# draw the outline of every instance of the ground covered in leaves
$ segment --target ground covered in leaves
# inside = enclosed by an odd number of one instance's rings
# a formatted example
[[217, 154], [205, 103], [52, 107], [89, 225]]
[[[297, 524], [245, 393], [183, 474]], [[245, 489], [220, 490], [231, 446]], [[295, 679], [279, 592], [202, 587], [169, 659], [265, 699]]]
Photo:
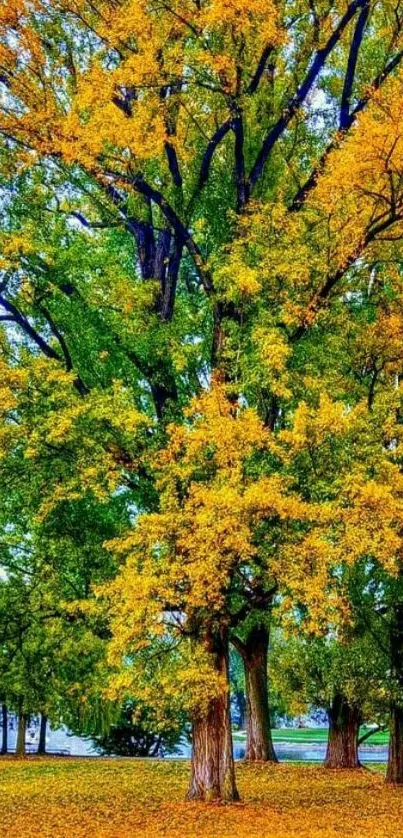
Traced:
[[237, 774], [242, 803], [230, 806], [183, 803], [189, 770], [189, 763], [114, 759], [0, 759], [0, 835], [9, 838], [85, 838], [123, 838], [123, 836], [157, 838], [164, 836], [189, 838], [352, 838], [391, 838], [402, 834], [403, 812], [403, 789], [387, 788], [380, 773], [366, 770], [351, 772], [332, 772], [308, 765], [251, 766], [237, 765]]

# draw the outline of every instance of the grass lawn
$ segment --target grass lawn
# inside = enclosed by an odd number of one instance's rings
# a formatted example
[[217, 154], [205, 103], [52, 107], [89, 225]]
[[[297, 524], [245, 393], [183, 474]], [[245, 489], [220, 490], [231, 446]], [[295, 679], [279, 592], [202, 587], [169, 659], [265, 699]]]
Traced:
[[183, 803], [190, 765], [184, 762], [107, 759], [58, 759], [33, 757], [22, 760], [4, 758], [0, 760], [0, 835], [9, 838], [130, 838], [251, 838], [396, 838], [402, 834], [403, 812], [403, 789], [385, 787], [381, 773], [365, 770], [350, 772], [327, 771], [311, 765], [237, 766], [237, 777], [242, 803], [230, 806]]
[[[302, 729], [286, 728], [272, 730], [273, 742], [285, 742], [293, 744], [300, 744], [323, 743], [327, 743], [328, 730], [325, 728], [304, 728]], [[388, 732], [377, 732], [365, 741], [365, 745], [387, 745], [389, 736]], [[233, 731], [234, 741], [239, 742], [245, 741], [246, 735], [244, 732]], [[363, 727], [360, 732], [361, 735], [367, 732], [368, 728]]]

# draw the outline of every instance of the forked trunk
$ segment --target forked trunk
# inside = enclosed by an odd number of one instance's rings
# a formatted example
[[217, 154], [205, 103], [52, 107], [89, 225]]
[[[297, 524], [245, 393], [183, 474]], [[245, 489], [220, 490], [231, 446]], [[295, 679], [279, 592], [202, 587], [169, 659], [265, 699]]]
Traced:
[[8, 750], [8, 716], [7, 707], [4, 702], [1, 709], [2, 721], [2, 744], [0, 752], [2, 756], [3, 755], [7, 754]]
[[47, 720], [47, 716], [41, 713], [40, 722], [39, 739], [37, 753], [43, 756], [46, 752], [46, 742]]
[[243, 645], [242, 655], [244, 664], [247, 706], [247, 736], [246, 759], [252, 761], [265, 761], [278, 762], [274, 749], [271, 731], [268, 691], [268, 657], [269, 631], [266, 626], [260, 626], [252, 629]]
[[337, 694], [334, 698], [329, 713], [329, 728], [327, 750], [324, 764], [326, 768], [339, 769], [352, 769], [360, 767], [358, 752], [358, 739], [361, 720], [361, 713], [359, 708], [350, 705], [344, 696]]
[[226, 632], [208, 636], [206, 643], [218, 675], [223, 676], [228, 687], [226, 692], [210, 700], [206, 712], [194, 717], [192, 727], [192, 744], [191, 777], [187, 799], [206, 801], [221, 800], [231, 802], [238, 800], [239, 796], [236, 788], [231, 727], [229, 692], [228, 651], [228, 638]]
[[19, 756], [24, 756], [26, 752], [25, 741], [26, 743], [26, 733], [28, 718], [27, 714], [21, 711], [18, 718], [18, 727], [16, 749], [16, 754]]

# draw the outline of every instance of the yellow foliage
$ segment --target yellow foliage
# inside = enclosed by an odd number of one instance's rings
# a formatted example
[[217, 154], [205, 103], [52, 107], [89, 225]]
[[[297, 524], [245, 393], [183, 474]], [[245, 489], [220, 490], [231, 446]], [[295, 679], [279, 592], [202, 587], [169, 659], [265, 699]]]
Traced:
[[[330, 561], [328, 543], [317, 535], [315, 567], [295, 553], [295, 549], [308, 551], [307, 543], [301, 548], [300, 528], [312, 526], [320, 519], [316, 505], [304, 502], [290, 487], [287, 478], [278, 474], [256, 474], [251, 466], [255, 455], [269, 456], [273, 445], [272, 434], [265, 428], [255, 411], [231, 399], [224, 384], [216, 379], [211, 388], [190, 404], [185, 424], [169, 426], [167, 447], [156, 457], [157, 485], [160, 495], [160, 511], [139, 515], [131, 532], [108, 545], [127, 560], [117, 578], [98, 592], [108, 603], [112, 638], [109, 649], [110, 661], [117, 671], [110, 688], [120, 690], [130, 684], [144, 696], [150, 688], [150, 673], [156, 667], [153, 642], [160, 646], [158, 657], [158, 684], [162, 695], [177, 693], [177, 683], [183, 681], [182, 698], [188, 707], [200, 706], [217, 686], [217, 678], [205, 639], [212, 626], [225, 626], [231, 618], [231, 592], [241, 578], [249, 578], [253, 590], [254, 576], [269, 587], [275, 579], [281, 586], [298, 587], [294, 577], [303, 578], [305, 601], [313, 602], [316, 585], [321, 592], [320, 605], [326, 611], [325, 583]], [[148, 652], [151, 657], [151, 670], [146, 663]]]

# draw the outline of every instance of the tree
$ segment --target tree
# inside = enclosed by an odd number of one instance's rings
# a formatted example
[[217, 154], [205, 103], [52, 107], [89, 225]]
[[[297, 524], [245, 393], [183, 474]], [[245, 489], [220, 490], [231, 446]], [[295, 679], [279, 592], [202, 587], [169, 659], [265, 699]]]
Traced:
[[2, 706], [2, 713], [1, 711], [2, 719], [2, 743], [0, 752], [2, 756], [3, 755], [7, 754], [8, 750], [8, 715], [7, 706], [3, 701]]
[[169, 443], [156, 462], [161, 502], [160, 512], [141, 515], [128, 535], [110, 546], [128, 558], [121, 573], [106, 592], [111, 601], [111, 661], [117, 666], [116, 685], [128, 685], [146, 700], [153, 671], [161, 691], [178, 691], [178, 683], [186, 685], [188, 707], [193, 723], [192, 775], [189, 792], [189, 798], [213, 799], [219, 797], [231, 800], [237, 796], [234, 779], [228, 687], [228, 645], [230, 628], [235, 628], [253, 608], [255, 588], [263, 602], [266, 591], [271, 598], [273, 571], [270, 561], [288, 544], [294, 543], [302, 526], [310, 521], [310, 510], [276, 474], [264, 473], [261, 460], [270, 451], [270, 436], [254, 410], [241, 407], [226, 397], [225, 387], [218, 382], [191, 405], [187, 425], [171, 426]]
[[165, 708], [166, 712], [163, 719], [154, 712], [153, 707], [128, 699], [122, 706], [112, 707], [109, 703], [101, 702], [99, 706], [90, 705], [92, 700], [99, 700], [99, 695], [88, 696], [90, 708], [86, 708], [85, 717], [71, 715], [70, 720], [73, 730], [81, 735], [90, 736], [102, 754], [132, 757], [162, 757], [178, 752], [182, 737], [185, 735], [186, 717], [182, 714], [169, 715], [169, 706]]
[[40, 713], [40, 720], [39, 735], [38, 746], [37, 751], [38, 755], [44, 755], [46, 752], [46, 739], [47, 725], [48, 721], [47, 717], [44, 713]]
[[271, 724], [269, 708], [268, 665], [269, 631], [269, 623], [267, 617], [256, 624], [253, 618], [249, 618], [249, 624], [246, 629], [242, 627], [232, 637], [232, 641], [242, 657], [244, 668], [246, 699], [247, 734], [246, 759], [250, 761], [266, 761], [277, 762], [271, 735]]
[[273, 651], [273, 675], [277, 689], [291, 712], [300, 712], [314, 707], [326, 709], [329, 721], [329, 731], [327, 749], [324, 765], [328, 768], [351, 769], [360, 767], [358, 752], [360, 726], [365, 722], [383, 721], [387, 715], [387, 701], [384, 694], [387, 681], [387, 672], [384, 659], [369, 632], [347, 630], [345, 636], [341, 634], [337, 637], [331, 634], [321, 637], [304, 636], [301, 631], [299, 638], [286, 638], [279, 636]]
[[241, 658], [234, 648], [230, 647], [229, 664], [229, 673], [232, 702], [232, 717], [235, 713], [236, 722], [239, 730], [244, 730], [246, 726], [246, 702], [245, 689], [244, 670]]

